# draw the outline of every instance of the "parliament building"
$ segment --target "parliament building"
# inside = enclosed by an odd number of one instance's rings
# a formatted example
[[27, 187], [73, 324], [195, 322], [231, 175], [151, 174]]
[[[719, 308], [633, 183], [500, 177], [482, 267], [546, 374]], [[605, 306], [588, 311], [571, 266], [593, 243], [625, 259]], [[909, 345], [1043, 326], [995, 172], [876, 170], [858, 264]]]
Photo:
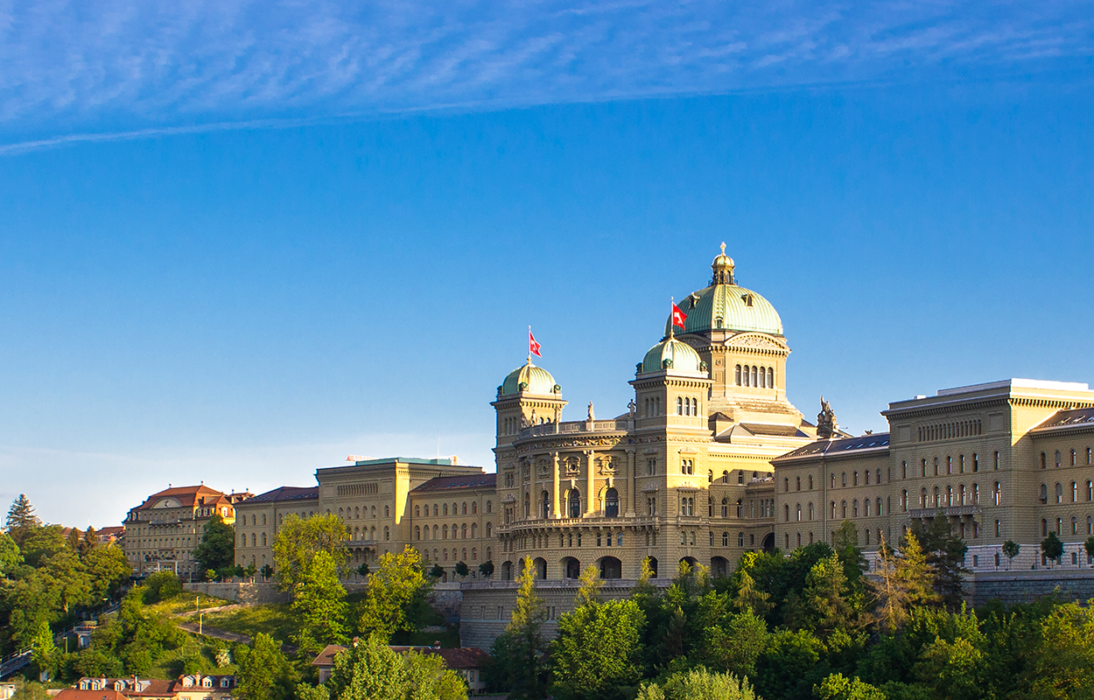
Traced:
[[[853, 523], [869, 559], [880, 540], [897, 541], [914, 520], [945, 518], [970, 547], [966, 564], [972, 571], [1044, 567], [1038, 544], [1051, 530], [1065, 542], [1064, 568], [1091, 566], [1081, 544], [1094, 533], [1094, 395], [1085, 384], [1014, 379], [945, 390], [891, 403], [885, 412], [890, 432], [857, 436], [841, 432], [827, 403], [812, 423], [787, 399], [789, 345], [778, 311], [759, 293], [736, 284], [734, 262], [722, 248], [713, 261], [708, 285], [677, 299], [686, 317], [682, 328], [669, 318], [635, 368], [628, 412], [599, 419], [589, 403], [581, 420], [563, 420], [566, 402], [559, 380], [529, 359], [504, 377], [492, 405], [496, 412], [495, 474], [447, 460], [376, 459], [316, 471], [317, 487], [282, 488], [237, 504], [237, 559], [242, 565], [272, 563], [271, 548], [277, 525], [286, 514], [337, 513], [347, 522], [354, 559], [364, 561], [411, 544], [454, 581], [456, 563], [466, 562], [473, 574], [463, 578], [465, 618], [503, 620], [507, 607], [487, 601], [529, 561], [546, 588], [566, 589], [585, 567], [595, 566], [604, 579], [635, 580], [646, 558], [661, 579], [674, 576], [681, 561], [707, 566], [715, 576], [730, 572], [745, 551], [791, 550], [830, 537], [845, 520]], [[1000, 551], [1007, 539], [1023, 545], [1020, 556], [1011, 562]], [[487, 560], [494, 565], [494, 575], [485, 582], [476, 569]]]

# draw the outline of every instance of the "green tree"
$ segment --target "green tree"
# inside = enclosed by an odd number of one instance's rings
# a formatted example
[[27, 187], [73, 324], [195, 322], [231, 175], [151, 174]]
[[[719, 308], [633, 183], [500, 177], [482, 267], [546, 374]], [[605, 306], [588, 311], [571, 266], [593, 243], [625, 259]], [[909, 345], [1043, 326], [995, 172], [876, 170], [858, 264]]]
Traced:
[[844, 570], [844, 575], [848, 585], [851, 589], [857, 591], [862, 589], [862, 575], [867, 567], [867, 563], [859, 544], [858, 532], [854, 522], [845, 519], [833, 533], [833, 547]]
[[142, 589], [143, 601], [149, 605], [169, 599], [182, 593], [183, 589], [181, 581], [173, 571], [158, 571], [148, 576], [145, 580]]
[[400, 655], [389, 648], [383, 638], [375, 635], [361, 641], [335, 657], [331, 676], [325, 685], [317, 688], [298, 686], [297, 697], [301, 700], [467, 700], [466, 687], [454, 672], [446, 669], [440, 659], [412, 653]]
[[755, 616], [762, 618], [773, 607], [770, 601], [770, 594], [757, 588], [755, 581], [746, 569], [740, 572], [737, 589], [736, 606], [740, 611], [751, 610]]
[[219, 571], [225, 568], [234, 566], [235, 530], [225, 522], [219, 514], [215, 514], [206, 525], [200, 543], [193, 549], [193, 556], [202, 568]]
[[642, 677], [641, 640], [646, 618], [633, 600], [614, 600], [604, 603], [586, 602], [570, 613], [562, 615], [559, 621], [559, 635], [551, 647], [552, 695], [564, 699], [582, 700], [590, 698], [606, 698], [629, 697]]
[[[1085, 552], [1089, 558], [1094, 558], [1094, 536], [1090, 536], [1084, 543], [1084, 548]], [[1, 554], [0, 558], [2, 558]]]
[[22, 550], [24, 545], [32, 532], [41, 526], [41, 521], [35, 514], [35, 509], [25, 494], [20, 494], [12, 503], [5, 520], [5, 529], [7, 533]]
[[53, 633], [46, 621], [40, 621], [38, 629], [33, 639], [32, 650], [32, 658], [39, 669], [47, 678], [51, 678], [56, 672], [59, 653], [54, 641]]
[[274, 575], [274, 571], [273, 567], [266, 563], [260, 570], [261, 575], [264, 581], [271, 579]]
[[33, 528], [19, 545], [24, 558], [25, 563], [33, 567], [39, 567], [43, 560], [65, 551], [67, 547], [62, 527], [58, 525], [47, 525]]
[[294, 515], [287, 516], [281, 525], [273, 545], [274, 564], [282, 590], [291, 590], [303, 574], [311, 560], [318, 552], [323, 551], [332, 557], [338, 571], [342, 570], [349, 556], [345, 548], [341, 547], [341, 543], [348, 538], [348, 530], [342, 520], [333, 514], [314, 516], [304, 519]]
[[23, 558], [19, 548], [14, 539], [6, 533], [0, 531], [0, 579], [10, 577], [18, 567], [23, 564]]
[[518, 589], [512, 616], [503, 634], [496, 638], [491, 648], [491, 659], [486, 669], [487, 682], [496, 689], [509, 692], [512, 700], [535, 700], [546, 696], [546, 668], [543, 657], [548, 649], [542, 634], [542, 626], [547, 617], [543, 602], [534, 591], [535, 569], [529, 557], [517, 581]]
[[1041, 551], [1048, 560], [1057, 564], [1064, 551], [1064, 545], [1054, 531], [1050, 531], [1047, 537], [1041, 543]]
[[369, 578], [365, 598], [361, 606], [358, 627], [364, 634], [377, 634], [387, 640], [397, 631], [413, 631], [415, 627], [414, 612], [422, 607], [430, 588], [430, 583], [423, 571], [419, 552], [408, 545], [401, 553], [386, 553], [380, 557], [377, 569]]
[[1011, 570], [1013, 559], [1019, 555], [1020, 551], [1020, 545], [1012, 540], [1007, 540], [1002, 546], [1002, 552], [1008, 559], [1008, 570]]
[[132, 572], [132, 568], [122, 548], [112, 543], [104, 547], [97, 547], [86, 550], [82, 560], [91, 579], [92, 594], [95, 599], [113, 596], [120, 587], [125, 584]]
[[886, 694], [876, 687], [862, 681], [858, 677], [846, 678], [841, 674], [828, 675], [815, 689], [815, 695], [820, 700], [887, 700]]
[[788, 614], [788, 620], [792, 622], [794, 627], [808, 629], [818, 633], [822, 639], [837, 630], [857, 627], [859, 622], [856, 607], [851, 597], [852, 593], [848, 584], [844, 569], [837, 555], [833, 553], [828, 558], [818, 561], [809, 572], [806, 581], [806, 585], [792, 615]]
[[600, 589], [602, 588], [604, 582], [600, 579], [598, 567], [594, 566], [587, 566], [579, 575], [579, 588], [575, 596], [574, 604], [575, 609], [584, 606], [597, 603]]
[[938, 598], [933, 589], [934, 574], [914, 534], [908, 533], [905, 538], [901, 552], [897, 554], [886, 544], [883, 537], [879, 545], [876, 578], [868, 585], [875, 599], [875, 611], [874, 618], [884, 632], [893, 633], [903, 626], [914, 606], [930, 604]]
[[75, 554], [79, 554], [81, 549], [81, 534], [79, 530], [75, 528], [70, 528], [66, 537], [66, 544], [71, 552]]
[[960, 608], [963, 598], [963, 576], [969, 573], [963, 564], [968, 547], [965, 542], [953, 534], [950, 523], [946, 517], [939, 515], [925, 524], [914, 520], [910, 531], [917, 539], [926, 554], [927, 563], [935, 570], [934, 586], [941, 602], [950, 610]]
[[494, 566], [493, 562], [488, 560], [484, 562], [479, 565], [478, 569], [481, 575], [485, 578], [491, 578], [494, 572]]
[[240, 646], [236, 651], [238, 687], [239, 693], [248, 700], [292, 700], [295, 677], [291, 665], [281, 650], [280, 644], [267, 634], [259, 633], [255, 637], [251, 647]]
[[294, 643], [304, 654], [317, 652], [327, 645], [344, 643], [347, 639], [345, 624], [347, 605], [345, 601], [345, 590], [339, 581], [334, 558], [326, 551], [319, 551], [311, 559], [293, 590], [294, 599], [290, 609], [298, 617], [299, 631], [294, 637]]
[[432, 568], [429, 571], [429, 576], [435, 580], [439, 580], [443, 578], [445, 574], [445, 569], [439, 565], [441, 564], [434, 564]]
[[456, 574], [461, 577], [465, 577], [470, 574], [470, 570], [468, 566], [465, 562], [461, 561], [455, 565], [454, 570]]
[[95, 530], [90, 524], [84, 533], [80, 543], [78, 552], [82, 557], [94, 549], [98, 547], [97, 535]]
[[731, 674], [713, 673], [704, 668], [672, 674], [661, 685], [650, 683], [643, 686], [637, 696], [637, 700], [759, 700], [747, 679], [739, 679]]
[[1094, 646], [1091, 642], [1094, 637], [1094, 609], [1073, 603], [1056, 606], [1049, 615], [1040, 622], [1040, 638], [1027, 653], [1030, 660], [1027, 677], [1030, 698], [1041, 700], [1088, 699], [1094, 696]]

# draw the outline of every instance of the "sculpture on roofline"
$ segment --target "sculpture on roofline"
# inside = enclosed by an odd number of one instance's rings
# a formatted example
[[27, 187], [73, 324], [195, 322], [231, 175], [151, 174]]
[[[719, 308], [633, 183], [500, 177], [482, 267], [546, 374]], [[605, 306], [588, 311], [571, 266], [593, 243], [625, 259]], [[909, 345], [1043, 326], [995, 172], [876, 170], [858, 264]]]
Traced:
[[831, 439], [837, 434], [838, 426], [834, 412], [829, 403], [821, 395], [821, 411], [817, 417], [817, 437], [823, 439]]

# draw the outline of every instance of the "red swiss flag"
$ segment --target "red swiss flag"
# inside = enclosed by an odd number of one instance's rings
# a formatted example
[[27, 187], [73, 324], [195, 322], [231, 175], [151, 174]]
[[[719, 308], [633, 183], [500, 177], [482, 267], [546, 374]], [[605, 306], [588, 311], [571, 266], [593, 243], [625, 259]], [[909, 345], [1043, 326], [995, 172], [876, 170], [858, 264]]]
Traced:
[[685, 322], [687, 315], [672, 301], [672, 325], [681, 327], [683, 330], [685, 327]]
[[540, 348], [541, 350], [541, 345], [535, 339], [530, 329], [529, 330], [529, 353], [534, 355], [541, 358]]

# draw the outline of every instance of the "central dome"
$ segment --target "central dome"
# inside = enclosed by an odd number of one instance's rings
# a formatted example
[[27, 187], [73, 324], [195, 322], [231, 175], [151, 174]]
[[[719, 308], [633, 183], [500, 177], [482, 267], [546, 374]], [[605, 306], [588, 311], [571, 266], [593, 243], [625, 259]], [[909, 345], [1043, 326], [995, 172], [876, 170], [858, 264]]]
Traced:
[[[734, 261], [725, 255], [723, 242], [721, 254], [716, 257], [712, 265], [713, 278], [709, 286], [686, 296], [678, 304], [687, 316], [684, 329], [679, 333], [696, 333], [718, 329], [759, 332], [783, 337], [783, 328], [780, 316], [771, 303], [758, 293], [737, 285], [734, 279]], [[665, 325], [665, 336], [669, 335], [672, 328], [671, 314]]]

